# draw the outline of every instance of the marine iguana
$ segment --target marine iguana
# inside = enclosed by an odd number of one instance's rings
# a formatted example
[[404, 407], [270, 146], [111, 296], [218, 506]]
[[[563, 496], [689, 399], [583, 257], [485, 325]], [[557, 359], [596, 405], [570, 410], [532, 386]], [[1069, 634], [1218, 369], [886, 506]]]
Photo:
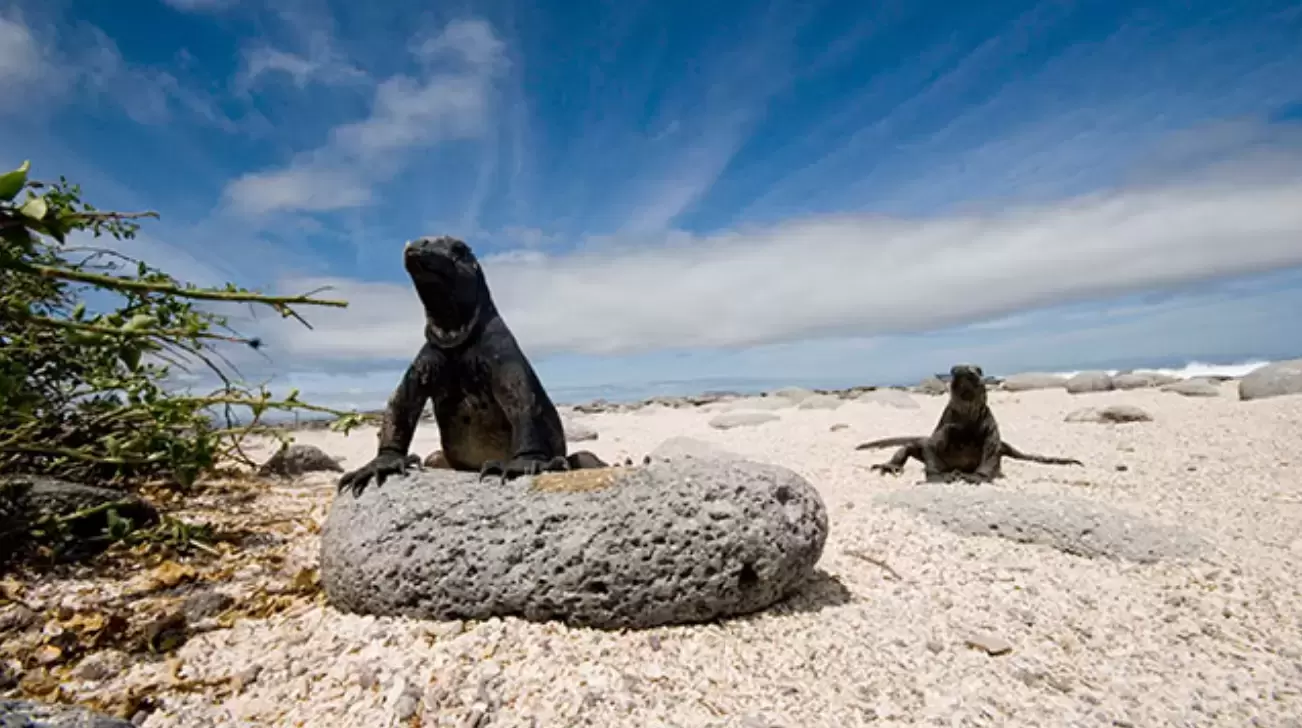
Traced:
[[927, 482], [950, 482], [957, 478], [975, 483], [986, 482], [1002, 477], [1001, 458], [1006, 457], [1048, 464], [1083, 465], [1079, 460], [1024, 453], [1002, 440], [997, 423], [988, 405], [983, 372], [979, 366], [958, 364], [950, 369], [950, 398], [933, 433], [925, 437], [910, 436], [887, 438], [859, 444], [855, 450], [900, 446], [888, 462], [873, 465], [872, 470], [898, 475], [910, 456], [923, 463]]
[[359, 495], [373, 477], [379, 486], [391, 475], [405, 474], [410, 467], [420, 467], [420, 459], [408, 451], [426, 399], [432, 399], [446, 468], [481, 472], [479, 477], [499, 473], [502, 482], [517, 476], [572, 469], [607, 467], [597, 456], [585, 450], [569, 454], [560, 416], [520, 347], [497, 310], [477, 258], [464, 241], [447, 236], [414, 239], [404, 246], [403, 262], [425, 311], [424, 343], [388, 401], [379, 436], [377, 455], [367, 464], [340, 477], [337, 489]]

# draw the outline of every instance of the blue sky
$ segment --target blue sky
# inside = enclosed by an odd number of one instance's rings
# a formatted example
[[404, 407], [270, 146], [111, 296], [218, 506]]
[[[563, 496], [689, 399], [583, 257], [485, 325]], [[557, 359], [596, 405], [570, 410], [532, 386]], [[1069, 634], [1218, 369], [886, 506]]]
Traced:
[[239, 359], [242, 370], [335, 403], [378, 406], [420, 343], [419, 311], [399, 263], [402, 242], [423, 234], [460, 234], [480, 253], [503, 314], [557, 395], [699, 389], [705, 385], [908, 381], [966, 359], [997, 372], [1302, 355], [1302, 38], [1302, 5], [1296, 2], [1037, 3], [641, 2], [342, 3], [325, 0], [0, 0], [0, 162], [11, 167], [30, 157], [37, 177], [66, 174], [100, 207], [159, 210], [163, 216], [124, 248], [188, 280], [298, 292], [328, 282], [348, 310], [306, 309], [314, 329], [239, 309], [236, 323], [267, 341], [263, 354]]

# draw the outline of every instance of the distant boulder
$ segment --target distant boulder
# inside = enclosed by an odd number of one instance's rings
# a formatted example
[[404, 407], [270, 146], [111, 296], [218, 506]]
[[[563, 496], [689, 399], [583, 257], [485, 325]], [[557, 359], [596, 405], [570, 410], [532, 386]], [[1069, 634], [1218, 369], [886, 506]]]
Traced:
[[1242, 377], [1238, 386], [1239, 399], [1243, 401], [1290, 395], [1302, 394], [1302, 358], [1263, 365]]
[[1196, 397], [1220, 397], [1220, 388], [1214, 383], [1205, 379], [1195, 378], [1176, 382], [1161, 387], [1161, 391], [1177, 393], [1185, 396]]
[[928, 395], [945, 395], [948, 391], [948, 384], [935, 375], [931, 375], [924, 379], [914, 388], [916, 392]]
[[1114, 389], [1114, 385], [1110, 375], [1102, 371], [1089, 371], [1076, 374], [1067, 380], [1064, 385], [1068, 393], [1075, 394], [1110, 391]]
[[1023, 373], [1009, 376], [1003, 380], [1002, 387], [1005, 391], [1017, 392], [1044, 389], [1065, 388], [1068, 379], [1060, 375], [1041, 373]]

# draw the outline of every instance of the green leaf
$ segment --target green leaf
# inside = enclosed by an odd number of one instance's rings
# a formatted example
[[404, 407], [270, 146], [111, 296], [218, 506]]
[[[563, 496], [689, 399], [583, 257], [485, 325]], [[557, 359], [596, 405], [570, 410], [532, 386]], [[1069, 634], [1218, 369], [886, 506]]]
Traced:
[[128, 322], [121, 326], [121, 330], [126, 331], [135, 331], [146, 327], [153, 323], [154, 317], [148, 314], [137, 314], [131, 318]]
[[10, 201], [19, 193], [26, 184], [27, 180], [27, 174], [30, 168], [30, 161], [25, 161], [16, 169], [0, 176], [0, 200], [5, 201]]
[[74, 320], [81, 321], [85, 315], [86, 307], [84, 302], [79, 302], [72, 312], [72, 316]]
[[42, 220], [48, 211], [48, 207], [44, 197], [38, 196], [32, 196], [19, 208], [19, 212], [30, 219], [38, 221]]

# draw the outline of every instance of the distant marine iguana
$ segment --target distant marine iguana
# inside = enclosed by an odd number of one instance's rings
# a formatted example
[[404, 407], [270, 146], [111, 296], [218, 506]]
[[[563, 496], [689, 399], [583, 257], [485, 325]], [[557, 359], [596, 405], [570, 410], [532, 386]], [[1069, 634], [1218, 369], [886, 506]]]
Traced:
[[568, 455], [563, 425], [554, 404], [496, 308], [478, 260], [465, 242], [445, 235], [409, 241], [404, 248], [404, 264], [425, 310], [425, 342], [389, 399], [380, 432], [377, 455], [367, 464], [342, 476], [337, 489], [359, 495], [373, 477], [378, 486], [389, 476], [406, 473], [410, 467], [419, 467], [420, 460], [408, 451], [426, 399], [432, 399], [446, 468], [501, 475], [501, 480], [548, 471], [607, 467], [597, 456], [584, 450]]
[[1006, 457], [1048, 464], [1083, 465], [1079, 460], [1024, 453], [1002, 440], [997, 423], [987, 404], [987, 393], [982, 370], [979, 366], [959, 364], [950, 369], [950, 398], [933, 433], [926, 437], [909, 436], [882, 439], [860, 444], [854, 449], [859, 450], [883, 447], [901, 446], [888, 462], [871, 466], [873, 470], [899, 475], [910, 456], [923, 463], [927, 482], [949, 482], [957, 478], [972, 482], [987, 482], [1002, 476], [1001, 458]]

